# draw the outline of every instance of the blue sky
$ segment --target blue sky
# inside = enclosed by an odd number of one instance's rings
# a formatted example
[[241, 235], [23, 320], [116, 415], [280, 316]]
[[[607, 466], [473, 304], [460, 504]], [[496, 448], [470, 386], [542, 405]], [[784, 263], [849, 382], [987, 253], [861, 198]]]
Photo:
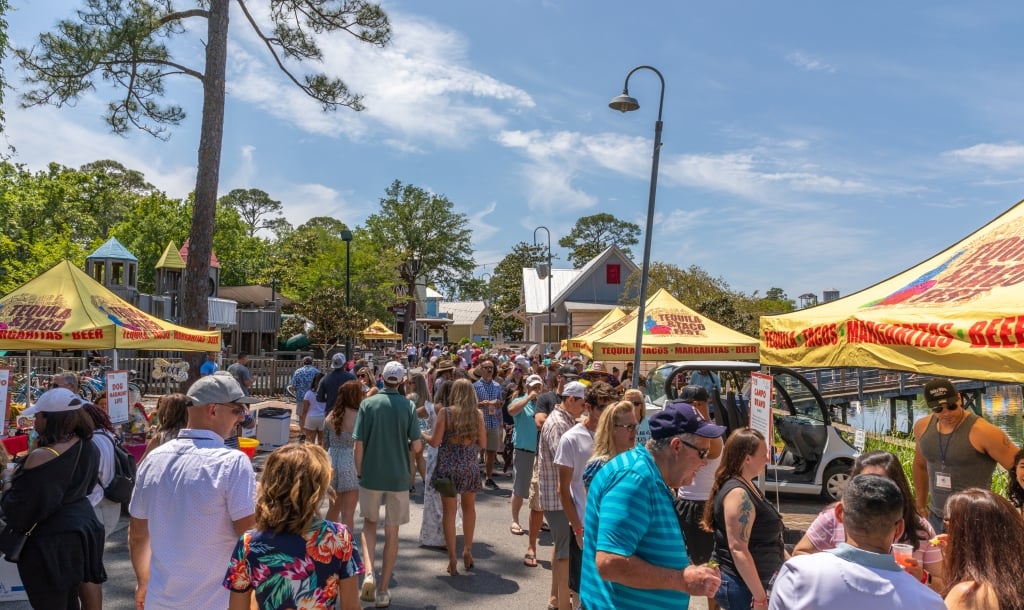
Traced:
[[[393, 44], [382, 50], [357, 45], [349, 36], [324, 37], [325, 69], [365, 96], [366, 112], [322, 113], [276, 71], [234, 5], [221, 188], [261, 188], [283, 202], [292, 224], [326, 213], [354, 226], [375, 210], [386, 187], [396, 179], [445, 195], [471, 219], [478, 274], [492, 270], [516, 241], [531, 241], [534, 227], [546, 225], [555, 243], [579, 217], [606, 211], [644, 227], [659, 84], [654, 74], [643, 70], [632, 77], [629, 90], [643, 107], [625, 116], [606, 107], [633, 66], [647, 63], [660, 69], [666, 80], [663, 139], [652, 260], [704, 268], [745, 293], [780, 286], [791, 296], [834, 288], [847, 295], [911, 266], [967, 235], [1021, 199], [1024, 181], [1024, 57], [1020, 40], [1024, 6], [1019, 3], [652, 2], [564, 1], [399, 0], [383, 3], [393, 23]], [[190, 115], [166, 143], [136, 131], [125, 138], [108, 134], [100, 117], [110, 93], [102, 88], [70, 108], [16, 108], [14, 93], [7, 93], [7, 138], [18, 151], [15, 160], [39, 169], [51, 160], [72, 166], [107, 157], [137, 169], [171, 196], [185, 196], [193, 187], [200, 109], [199, 85], [183, 77], [168, 92]], [[79, 6], [73, 0], [14, 0], [9, 34], [21, 47]], [[201, 68], [198, 37], [186, 35], [176, 47], [179, 61]], [[555, 244], [556, 266], [566, 266], [566, 254]], [[18, 87], [22, 75], [8, 64], [7, 75]], [[632, 250], [639, 265], [643, 242]]]

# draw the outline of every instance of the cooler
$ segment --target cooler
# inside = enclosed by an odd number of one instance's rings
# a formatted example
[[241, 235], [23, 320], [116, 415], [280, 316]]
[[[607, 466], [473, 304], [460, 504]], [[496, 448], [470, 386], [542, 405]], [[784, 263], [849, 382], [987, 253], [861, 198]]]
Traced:
[[291, 410], [275, 407], [269, 407], [257, 410], [257, 432], [256, 436], [259, 443], [259, 451], [271, 451], [276, 448], [287, 444], [289, 440], [291, 417]]

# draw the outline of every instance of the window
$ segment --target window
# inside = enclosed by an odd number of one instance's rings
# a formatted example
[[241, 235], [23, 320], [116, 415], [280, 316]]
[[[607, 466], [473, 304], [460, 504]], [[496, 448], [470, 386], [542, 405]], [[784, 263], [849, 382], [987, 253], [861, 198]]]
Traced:
[[617, 264], [608, 264], [606, 267], [606, 283], [611, 284], [621, 284], [620, 274], [621, 276], [621, 265]]

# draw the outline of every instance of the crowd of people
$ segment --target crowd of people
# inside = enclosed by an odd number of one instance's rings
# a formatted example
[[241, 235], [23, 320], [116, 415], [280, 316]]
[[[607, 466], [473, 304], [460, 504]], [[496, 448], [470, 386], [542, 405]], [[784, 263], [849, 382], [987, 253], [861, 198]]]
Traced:
[[[400, 560], [399, 529], [410, 522], [411, 489], [422, 479], [423, 499], [419, 544], [447, 550], [447, 573], [454, 579], [475, 568], [476, 495], [497, 487], [495, 472], [512, 470], [509, 536], [524, 536], [523, 565], [536, 569], [540, 533], [549, 529], [552, 547], [548, 609], [686, 608], [692, 596], [706, 597], [711, 608], [897, 608], [1024, 609], [1024, 560], [996, 548], [1024, 548], [1024, 455], [1001, 431], [968, 411], [952, 382], [935, 378], [923, 388], [930, 414], [915, 423], [915, 455], [909, 480], [895, 455], [877, 450], [859, 454], [840, 502], [824, 508], [795, 547], [785, 546], [783, 517], [756, 484], [772, 456], [771, 440], [749, 427], [728, 431], [712, 422], [708, 406], [720, 389], [712, 377], [690, 379], [675, 400], [648, 414], [643, 388], [630, 388], [629, 376], [595, 362], [560, 362], [507, 351], [429, 351], [414, 345], [379, 368], [336, 354], [325, 373], [307, 359], [293, 377], [301, 437], [268, 455], [258, 482], [251, 460], [229, 444], [252, 414], [244, 373], [211, 370], [182, 393], [160, 397], [157, 426], [139, 466], [130, 503], [128, 543], [136, 579], [136, 608], [359, 608], [362, 601], [388, 608], [393, 578]], [[23, 415], [34, 417], [39, 440], [8, 479], [1, 504], [8, 522], [0, 541], [11, 532], [24, 532], [18, 567], [31, 603], [36, 608], [102, 608], [103, 542], [120, 517], [120, 506], [103, 498], [113, 473], [114, 429], [102, 405], [88, 403], [68, 387], [54, 387]], [[1011, 471], [1008, 499], [989, 491], [996, 463]], [[645, 421], [651, 438], [638, 446], [637, 430]], [[378, 524], [383, 526], [383, 546], [378, 557]]]

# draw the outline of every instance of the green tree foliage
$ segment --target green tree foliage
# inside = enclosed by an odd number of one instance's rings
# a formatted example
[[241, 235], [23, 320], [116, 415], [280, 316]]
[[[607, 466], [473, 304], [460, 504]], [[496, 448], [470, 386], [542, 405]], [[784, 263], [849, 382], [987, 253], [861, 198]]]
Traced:
[[122, 221], [113, 228], [112, 233], [123, 245], [139, 259], [138, 274], [138, 286], [141, 292], [151, 293], [155, 286], [155, 266], [168, 243], [173, 240], [176, 246], [180, 248], [188, 236], [191, 214], [191, 207], [189, 199], [171, 199], [159, 193], [138, 198], [130, 208]]
[[608, 213], [601, 213], [579, 218], [569, 234], [558, 240], [559, 246], [570, 250], [568, 257], [569, 262], [578, 269], [612, 245], [619, 247], [627, 257], [632, 257], [631, 246], [637, 245], [641, 227], [633, 223], [621, 220]]
[[344, 343], [346, 337], [354, 337], [369, 325], [369, 320], [365, 314], [356, 308], [346, 306], [344, 290], [333, 287], [321, 287], [312, 293], [306, 300], [296, 307], [296, 313], [313, 324], [308, 336], [313, 344], [321, 347], [325, 353], [335, 346]]
[[0, 132], [4, 131], [4, 125], [5, 115], [3, 109], [4, 90], [7, 85], [2, 64], [2, 60], [6, 57], [6, 53], [8, 46], [8, 37], [7, 33], [8, 23], [6, 17], [9, 10], [9, 4], [8, 0], [0, 0]]
[[[60, 106], [73, 103], [94, 88], [97, 77], [113, 85], [119, 93], [108, 105], [106, 121], [115, 133], [124, 133], [132, 127], [166, 138], [166, 125], [175, 125], [185, 118], [185, 110], [176, 103], [162, 103], [167, 76], [187, 75], [200, 81], [204, 92], [194, 205], [190, 229], [190, 255], [185, 275], [183, 309], [186, 326], [206, 328], [207, 310], [205, 286], [213, 242], [225, 106], [225, 90], [230, 0], [196, 0], [193, 8], [175, 9], [169, 0], [86, 0], [76, 19], [61, 20], [52, 31], [41, 34], [35, 47], [14, 50], [31, 87], [22, 96], [25, 105], [50, 104]], [[378, 5], [359, 0], [270, 0], [272, 33], [266, 33], [248, 9], [256, 0], [235, 0], [248, 24], [289, 80], [328, 111], [343, 107], [362, 110], [361, 97], [350, 92], [344, 82], [323, 73], [296, 76], [289, 67], [301, 62], [322, 60], [322, 53], [314, 36], [343, 31], [366, 43], [382, 47], [388, 43], [391, 31], [387, 16]], [[201, 32], [204, 53], [202, 69], [175, 59], [167, 43], [171, 38]], [[206, 20], [206, 29], [185, 26], [196, 20]]]
[[472, 248], [467, 215], [454, 211], [454, 204], [444, 196], [436, 195], [412, 185], [405, 185], [396, 180], [387, 188], [385, 197], [380, 200], [380, 210], [366, 218], [366, 229], [370, 240], [382, 249], [391, 250], [392, 256], [401, 266], [400, 273], [411, 295], [415, 278], [410, 264], [416, 252], [420, 257], [419, 277], [426, 278], [427, 284], [437, 286], [447, 293], [454, 293], [460, 282], [467, 280], [475, 265], [472, 256]]
[[286, 222], [281, 215], [283, 208], [280, 201], [272, 199], [266, 192], [259, 189], [234, 189], [220, 199], [218, 203], [233, 208], [248, 227], [248, 237], [255, 237], [257, 232], [262, 229], [281, 230], [281, 222]]
[[491, 309], [491, 334], [495, 336], [501, 335], [513, 339], [521, 339], [523, 335], [523, 322], [513, 316], [512, 312], [517, 309], [522, 301], [523, 268], [532, 267], [538, 263], [546, 261], [546, 254], [542, 248], [535, 247], [525, 242], [518, 242], [495, 268], [489, 288], [493, 298]]

